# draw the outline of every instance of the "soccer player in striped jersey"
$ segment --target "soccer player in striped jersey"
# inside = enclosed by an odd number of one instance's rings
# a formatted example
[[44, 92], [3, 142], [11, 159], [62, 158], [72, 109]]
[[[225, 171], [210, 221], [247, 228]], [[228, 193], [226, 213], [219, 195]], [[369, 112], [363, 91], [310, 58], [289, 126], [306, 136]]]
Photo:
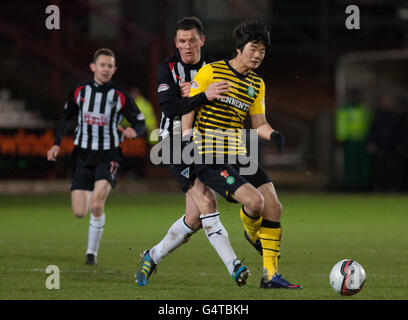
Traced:
[[[197, 73], [191, 86], [190, 95], [192, 97], [204, 91], [210, 84], [220, 81], [229, 81], [231, 88], [224, 98], [207, 103], [189, 114], [182, 118], [183, 135], [188, 134], [194, 126], [194, 136], [193, 140], [197, 145], [199, 154], [205, 157], [212, 156], [212, 164], [205, 163], [196, 165], [197, 175], [202, 182], [228, 200], [242, 204], [240, 215], [244, 225], [245, 236], [251, 244], [259, 249], [263, 259], [263, 274], [260, 284], [260, 288], [277, 288], [298, 289], [302, 287], [285, 280], [278, 272], [278, 259], [280, 252], [281, 230], [281, 217], [282, 207], [272, 181], [262, 167], [256, 163], [256, 172], [251, 175], [240, 175], [241, 169], [245, 167], [240, 161], [231, 162], [231, 157], [245, 156], [247, 152], [245, 144], [242, 138], [245, 118], [249, 115], [252, 126], [260, 137], [275, 143], [280, 153], [284, 145], [283, 135], [271, 127], [265, 116], [265, 84], [261, 77], [253, 71], [261, 65], [270, 44], [269, 33], [263, 23], [253, 20], [247, 20], [238, 25], [234, 30], [235, 45], [236, 53], [232, 59], [219, 61], [206, 65]], [[254, 157], [250, 157], [250, 163], [255, 162]]]
[[[182, 161], [181, 165], [171, 161], [168, 167], [181, 186], [186, 195], [186, 204], [185, 213], [171, 226], [163, 239], [150, 250], [145, 250], [141, 255], [141, 265], [136, 275], [136, 281], [139, 286], [147, 286], [149, 278], [159, 262], [165, 257], [188, 240], [193, 233], [203, 227], [210, 242], [217, 252], [235, 282], [240, 286], [245, 285], [250, 272], [237, 257], [229, 241], [228, 234], [219, 217], [215, 193], [204, 185], [195, 177], [193, 165], [187, 164]], [[162, 111], [162, 119], [160, 127], [161, 144], [170, 143], [171, 160], [177, 152], [176, 148], [172, 149], [173, 141], [181, 138], [180, 117], [198, 106], [218, 98], [223, 98], [222, 93], [228, 91], [228, 84], [220, 82], [211, 85], [200, 94], [192, 98], [188, 98], [191, 82], [198, 70], [209, 62], [208, 57], [201, 56], [201, 48], [204, 44], [205, 39], [201, 22], [195, 17], [186, 17], [178, 22], [175, 39], [175, 45], [178, 50], [175, 55], [164, 60], [159, 65], [157, 71], [157, 87], [159, 100]]]
[[[55, 144], [48, 150], [47, 157], [48, 161], [56, 161], [60, 150], [59, 145], [71, 122], [75, 119], [77, 123], [74, 136], [74, 149], [72, 154], [74, 163], [71, 181], [71, 201], [75, 217], [82, 218], [91, 210], [88, 235], [88, 244], [85, 263], [91, 265], [96, 264], [99, 247], [105, 223], [105, 204], [110, 191], [116, 185], [119, 175], [122, 155], [119, 144], [124, 138], [135, 138], [144, 135], [145, 131], [144, 118], [129, 94], [111, 81], [112, 77], [117, 70], [115, 56], [111, 49], [103, 48], [95, 52], [90, 68], [93, 73], [93, 79], [85, 81], [74, 87], [65, 104], [63, 114], [56, 132]], [[132, 126], [125, 129], [118, 126], [124, 116]]]

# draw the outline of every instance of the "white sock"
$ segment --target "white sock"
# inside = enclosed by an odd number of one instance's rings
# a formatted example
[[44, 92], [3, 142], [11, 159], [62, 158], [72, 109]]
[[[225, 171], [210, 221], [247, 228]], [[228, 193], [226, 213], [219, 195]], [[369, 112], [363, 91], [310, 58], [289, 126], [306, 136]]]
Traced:
[[88, 246], [86, 254], [93, 254], [97, 257], [100, 242], [102, 237], [103, 232], [105, 223], [105, 213], [101, 214], [103, 215], [99, 217], [94, 217], [91, 212], [90, 223], [89, 221], [88, 242]]
[[149, 253], [155, 263], [157, 264], [165, 257], [180, 246], [189, 240], [190, 237], [195, 231], [189, 228], [186, 224], [184, 219], [186, 215], [184, 215], [176, 221], [169, 229], [165, 237], [155, 246], [151, 249]]
[[237, 258], [229, 240], [227, 231], [222, 224], [219, 218], [219, 212], [214, 213], [205, 215], [199, 215], [202, 222], [203, 229], [204, 229], [208, 239], [220, 257], [227, 268], [229, 272], [232, 276], [234, 268], [234, 262]]

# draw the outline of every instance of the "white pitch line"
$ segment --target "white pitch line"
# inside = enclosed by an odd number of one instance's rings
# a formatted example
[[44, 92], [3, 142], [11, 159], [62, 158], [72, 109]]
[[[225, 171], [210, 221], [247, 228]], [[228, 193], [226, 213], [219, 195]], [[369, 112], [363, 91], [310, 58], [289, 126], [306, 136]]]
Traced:
[[[61, 270], [60, 273], [104, 273], [113, 274], [120, 273], [120, 271], [118, 270]], [[7, 272], [38, 272], [45, 273], [45, 268], [33, 268], [29, 269], [8, 269]]]

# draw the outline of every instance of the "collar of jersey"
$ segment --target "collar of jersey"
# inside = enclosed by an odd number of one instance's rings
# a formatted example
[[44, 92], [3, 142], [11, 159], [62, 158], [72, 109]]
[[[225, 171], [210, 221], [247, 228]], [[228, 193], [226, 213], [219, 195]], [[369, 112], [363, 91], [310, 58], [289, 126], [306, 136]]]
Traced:
[[111, 80], [106, 83], [102, 85], [98, 84], [96, 81], [92, 80], [92, 86], [98, 91], [105, 91], [111, 88], [112, 84], [112, 80]]
[[238, 77], [242, 80], [246, 78], [250, 73], [251, 71], [247, 72], [249, 73], [245, 75], [240, 73], [236, 70], [229, 64], [228, 60], [224, 59], [226, 60], [224, 60], [229, 69]]
[[182, 61], [179, 51], [177, 49], [176, 54], [176, 55], [178, 59], [183, 66], [185, 68], [189, 70], [196, 70], [200, 68], [202, 66], [203, 62], [203, 57], [202, 53], [200, 59], [196, 64], [187, 64]]

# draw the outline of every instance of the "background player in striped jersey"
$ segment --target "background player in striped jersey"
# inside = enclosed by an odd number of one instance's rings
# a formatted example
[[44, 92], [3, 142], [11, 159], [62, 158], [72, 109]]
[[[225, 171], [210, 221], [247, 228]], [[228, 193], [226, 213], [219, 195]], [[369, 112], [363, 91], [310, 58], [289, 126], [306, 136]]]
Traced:
[[[172, 225], [163, 239], [151, 249], [143, 252], [140, 268], [136, 275], [136, 281], [139, 286], [147, 286], [149, 278], [159, 262], [170, 253], [188, 240], [191, 235], [203, 226], [210, 242], [217, 252], [235, 281], [240, 286], [246, 283], [249, 271], [238, 259], [230, 243], [227, 232], [220, 221], [214, 192], [202, 184], [194, 175], [193, 166], [184, 163], [178, 164], [171, 162], [168, 167], [181, 186], [186, 195], [186, 213]], [[175, 55], [164, 60], [159, 65], [157, 71], [157, 85], [159, 101], [162, 111], [160, 130], [161, 144], [170, 143], [170, 157], [181, 151], [172, 148], [172, 141], [181, 138], [180, 117], [198, 106], [216, 98], [223, 98], [222, 94], [228, 91], [227, 83], [219, 82], [209, 86], [206, 90], [193, 98], [188, 98], [191, 82], [198, 70], [204, 65], [209, 62], [208, 57], [201, 56], [201, 49], [205, 41], [202, 25], [199, 19], [192, 17], [187, 17], [178, 22], [175, 39], [175, 45], [178, 50]]]
[[[112, 187], [115, 187], [119, 176], [120, 166], [122, 156], [119, 144], [123, 138], [134, 138], [142, 136], [145, 132], [144, 118], [129, 94], [111, 81], [117, 67], [114, 53], [109, 49], [103, 48], [95, 52], [90, 68], [93, 73], [93, 79], [82, 82], [72, 90], [64, 107], [64, 111], [57, 130], [55, 142], [48, 152], [46, 157], [50, 161], [56, 161], [60, 150], [59, 146], [61, 139], [65, 134], [72, 119], [77, 121], [74, 138], [74, 149], [72, 155], [74, 163], [71, 182], [71, 195], [72, 209], [76, 217], [80, 218], [85, 216], [90, 209], [91, 213], [88, 236], [88, 244], [85, 264], [96, 264], [99, 246], [105, 223], [105, 204]], [[124, 115], [131, 125], [126, 130], [118, 126]]]
[[[188, 134], [194, 122], [194, 141], [198, 147], [198, 152], [203, 156], [212, 155], [215, 164], [206, 164], [196, 165], [196, 172], [202, 182], [216, 191], [228, 200], [241, 203], [242, 207], [240, 214], [245, 230], [245, 235], [252, 245], [258, 248], [263, 258], [263, 276], [260, 284], [261, 288], [279, 288], [298, 289], [302, 287], [285, 280], [278, 272], [278, 259], [280, 251], [281, 231], [281, 218], [282, 206], [278, 199], [273, 183], [264, 170], [257, 164], [257, 170], [254, 174], [242, 176], [240, 172], [244, 167], [238, 160], [235, 165], [231, 161], [231, 156], [237, 157], [246, 155], [246, 148], [242, 136], [245, 119], [249, 114], [252, 126], [260, 137], [272, 141], [276, 144], [278, 151], [282, 150], [284, 143], [283, 135], [272, 128], [265, 118], [265, 85], [261, 77], [252, 70], [259, 67], [263, 60], [270, 43], [269, 33], [263, 23], [248, 19], [236, 27], [233, 32], [236, 50], [235, 55], [231, 60], [225, 60], [212, 63], [201, 68], [195, 77], [190, 92], [190, 96], [194, 96], [206, 90], [209, 85], [217, 81], [228, 81], [231, 85], [231, 89], [226, 98], [219, 99], [208, 103], [189, 114], [183, 117], [183, 135]], [[220, 129], [225, 131], [225, 137], [219, 137]], [[249, 158], [252, 163], [258, 159], [253, 156]]]

